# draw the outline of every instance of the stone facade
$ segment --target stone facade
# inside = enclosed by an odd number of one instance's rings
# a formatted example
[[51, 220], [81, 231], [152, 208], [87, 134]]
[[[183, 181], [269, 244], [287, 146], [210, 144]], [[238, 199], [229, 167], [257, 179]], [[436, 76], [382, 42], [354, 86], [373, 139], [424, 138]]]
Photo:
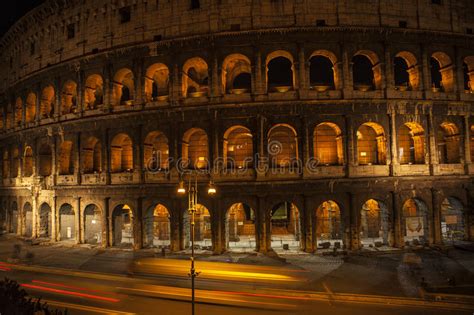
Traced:
[[[168, 246], [173, 252], [187, 247], [189, 239], [187, 201], [175, 193], [179, 182], [196, 176], [200, 185], [199, 241], [217, 253], [245, 243], [263, 253], [277, 247], [310, 251], [331, 246], [357, 250], [368, 244], [402, 247], [411, 242], [438, 244], [455, 239], [474, 240], [474, 70], [473, 1], [399, 1], [395, 3], [366, 1], [243, 1], [216, 0], [194, 1], [106, 1], [48, 1], [22, 18], [1, 40], [1, 83], [1, 153], [0, 220], [3, 228], [21, 235], [112, 246], [131, 244], [137, 249], [146, 246]], [[205, 194], [209, 180], [216, 185], [218, 192], [213, 198]]]

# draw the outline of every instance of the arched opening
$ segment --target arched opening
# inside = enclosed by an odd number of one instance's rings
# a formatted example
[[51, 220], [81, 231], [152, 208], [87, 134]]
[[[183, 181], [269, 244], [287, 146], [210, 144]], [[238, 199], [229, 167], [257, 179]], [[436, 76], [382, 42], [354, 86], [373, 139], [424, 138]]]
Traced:
[[463, 204], [457, 199], [452, 197], [449, 197], [444, 199], [441, 205], [441, 230], [443, 242], [452, 242], [461, 241], [465, 240], [466, 236], [465, 217]]
[[459, 131], [457, 127], [454, 123], [444, 122], [439, 126], [437, 134], [437, 141], [439, 161], [440, 164], [451, 164], [460, 163], [460, 146], [461, 144]]
[[51, 229], [51, 221], [52, 217], [51, 212], [51, 208], [47, 203], [43, 203], [40, 207], [39, 216], [39, 223], [38, 236], [42, 238], [50, 238], [52, 230]]
[[28, 237], [32, 237], [33, 227], [33, 211], [31, 204], [28, 202], [24, 204], [23, 211], [23, 236]]
[[39, 159], [38, 164], [39, 168], [38, 173], [41, 176], [50, 176], [52, 173], [52, 150], [50, 145], [46, 144], [42, 144], [39, 149], [38, 156]]
[[169, 167], [169, 152], [168, 139], [162, 132], [158, 131], [151, 131], [146, 137], [144, 143], [144, 165], [148, 171], [156, 171], [167, 170]]
[[267, 88], [268, 92], [286, 92], [294, 88], [294, 77], [295, 75], [292, 55], [283, 51], [275, 52], [267, 56]]
[[54, 113], [54, 106], [55, 92], [54, 88], [50, 85], [49, 85], [44, 88], [43, 88], [41, 96], [40, 105], [41, 118], [48, 118], [53, 117]]
[[408, 64], [404, 58], [400, 57], [395, 57], [394, 62], [394, 75], [395, 87], [399, 90], [406, 90], [410, 89], [411, 85], [410, 84], [410, 76], [408, 71], [409, 67]]
[[464, 79], [464, 87], [465, 91], [469, 93], [473, 93], [474, 91], [474, 56], [469, 56], [464, 59], [463, 67]]
[[454, 87], [454, 73], [452, 65], [451, 58], [447, 54], [440, 52], [435, 52], [430, 59], [432, 91], [437, 92], [441, 91], [448, 92], [452, 92]]
[[223, 63], [222, 68], [222, 82], [224, 91], [227, 93], [237, 94], [248, 93], [251, 91], [251, 87], [252, 83], [251, 78], [251, 63], [249, 59], [245, 56], [241, 54], [233, 54], [226, 57]]
[[300, 217], [298, 209], [292, 202], [283, 202], [274, 206], [271, 210], [271, 223], [270, 227], [271, 235], [271, 247], [275, 250], [300, 250], [300, 245], [301, 230], [300, 223]]
[[194, 97], [207, 96], [209, 92], [209, 80], [208, 65], [205, 60], [199, 57], [193, 57], [195, 58], [188, 59], [183, 66], [182, 87], [182, 92], [184, 97]]
[[59, 210], [59, 232], [58, 239], [62, 241], [69, 240], [75, 240], [75, 212], [73, 208], [70, 204], [63, 204]]
[[365, 123], [358, 128], [357, 135], [358, 159], [359, 165], [386, 165], [386, 141], [383, 127], [375, 123], [369, 122], [370, 123]]
[[[195, 223], [195, 240], [194, 244], [196, 249], [208, 250], [212, 250], [212, 243], [211, 218], [209, 210], [204, 206], [200, 204], [196, 204]], [[191, 246], [190, 241], [190, 225], [191, 219], [188, 210], [186, 210], [183, 217], [184, 223], [183, 225], [185, 238], [185, 248], [189, 248]]]
[[186, 167], [192, 169], [204, 169], [208, 168], [209, 158], [208, 137], [205, 131], [201, 129], [194, 128], [189, 130], [185, 133], [183, 137], [182, 150], [182, 157]]
[[337, 249], [342, 248], [343, 242], [343, 225], [341, 219], [341, 213], [339, 205], [335, 202], [330, 200], [324, 202], [316, 209], [316, 234], [317, 246], [318, 248], [327, 249], [331, 247]]
[[5, 150], [3, 153], [3, 165], [2, 172], [3, 178], [10, 178], [10, 155], [8, 150]]
[[85, 207], [84, 214], [84, 239], [85, 243], [90, 244], [102, 244], [102, 214], [100, 209], [94, 204], [91, 204]]
[[424, 130], [420, 124], [412, 122], [408, 122], [410, 123], [406, 123], [400, 127], [398, 135], [399, 151], [399, 156], [400, 164], [425, 164], [425, 158], [424, 147], [425, 135]]
[[133, 144], [131, 138], [127, 134], [121, 133], [114, 137], [111, 143], [111, 172], [114, 173], [129, 172], [133, 171]]
[[71, 141], [64, 141], [60, 144], [59, 149], [59, 155], [58, 159], [59, 169], [59, 175], [70, 175], [74, 174], [73, 152], [73, 142]]
[[170, 215], [169, 211], [163, 204], [158, 204], [149, 208], [146, 212], [144, 218], [144, 240], [145, 246], [150, 247], [155, 247], [164, 248], [169, 247], [171, 239], [171, 234]]
[[134, 221], [133, 213], [130, 207], [126, 205], [119, 205], [115, 207], [112, 213], [113, 237], [113, 246], [122, 247], [127, 247], [133, 245], [134, 241], [133, 234], [133, 219]]
[[354, 90], [364, 91], [363, 92], [376, 89], [380, 89], [381, 85], [382, 77], [379, 60], [377, 56], [374, 52], [368, 51], [359, 51], [352, 59], [352, 66], [353, 84]]
[[343, 145], [343, 141], [342, 134], [340, 129], [335, 123], [325, 122], [318, 125], [315, 129], [313, 135], [314, 158], [319, 162], [318, 164], [327, 166], [332, 165], [344, 165]]
[[15, 126], [19, 126], [22, 124], [23, 118], [23, 101], [21, 98], [17, 98], [15, 104]]
[[19, 231], [19, 226], [18, 221], [19, 219], [18, 206], [16, 202], [12, 202], [10, 216], [10, 227], [9, 232], [12, 233], [17, 234]]
[[427, 244], [429, 236], [428, 219], [428, 208], [424, 202], [415, 198], [406, 200], [404, 204], [402, 210], [403, 217], [402, 224], [402, 228], [404, 237], [404, 241], [406, 245], [414, 244], [412, 245]]
[[82, 169], [85, 174], [89, 174], [100, 173], [102, 170], [102, 146], [100, 141], [95, 137], [90, 137], [86, 140], [82, 150]]
[[17, 178], [19, 174], [20, 159], [20, 155], [18, 147], [14, 147], [12, 151], [12, 161], [10, 175], [11, 178]]
[[371, 199], [364, 203], [361, 210], [361, 219], [360, 223], [361, 235], [361, 241], [364, 246], [374, 247], [380, 247], [383, 245], [388, 245], [389, 239], [390, 219], [388, 209], [384, 203]]
[[34, 162], [33, 152], [32, 148], [29, 146], [27, 146], [24, 151], [23, 168], [23, 176], [26, 177], [31, 177], [33, 174], [33, 160]]
[[169, 69], [165, 64], [157, 63], [150, 66], [147, 70], [145, 80], [145, 93], [147, 102], [162, 100], [168, 96], [169, 92]]
[[335, 57], [333, 57], [334, 61], [328, 57], [324, 55], [313, 55], [310, 59], [310, 85], [315, 89], [320, 92], [336, 88], [335, 87], [335, 74], [334, 65]]
[[298, 157], [298, 150], [297, 135], [295, 130], [290, 126], [285, 124], [281, 124], [275, 126], [270, 129], [268, 136], [268, 150], [270, 161], [272, 167], [279, 167], [283, 168], [292, 166], [297, 163]]
[[69, 80], [64, 83], [62, 90], [61, 99], [61, 112], [64, 116], [66, 114], [75, 113], [77, 110], [77, 83], [71, 80]]
[[229, 208], [226, 215], [226, 242], [228, 250], [241, 252], [250, 251], [254, 251], [256, 248], [255, 216], [255, 212], [251, 207], [244, 203], [236, 203]]
[[104, 85], [103, 80], [101, 76], [97, 74], [95, 74], [88, 76], [85, 83], [84, 100], [86, 110], [93, 110], [98, 108], [98, 106], [103, 104], [104, 100], [104, 88], [103, 90]]
[[116, 105], [131, 105], [134, 98], [134, 93], [135, 89], [134, 78], [133, 72], [130, 69], [124, 68], [119, 70], [114, 77], [113, 94], [113, 103]]
[[36, 105], [37, 99], [36, 94], [31, 92], [31, 93], [28, 94], [26, 101], [26, 106], [25, 121], [28, 123], [34, 122], [36, 118]]
[[226, 131], [224, 135], [223, 147], [225, 163], [228, 168], [232, 168], [242, 169], [251, 168], [253, 165], [253, 137], [250, 130], [248, 128], [241, 126], [233, 126]]

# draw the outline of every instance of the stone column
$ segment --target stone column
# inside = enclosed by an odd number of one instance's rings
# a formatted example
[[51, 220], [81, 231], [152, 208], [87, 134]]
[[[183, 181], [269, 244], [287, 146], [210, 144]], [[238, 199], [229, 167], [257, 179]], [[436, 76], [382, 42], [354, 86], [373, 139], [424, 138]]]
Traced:
[[298, 90], [307, 90], [308, 88], [308, 82], [307, 77], [309, 77], [309, 70], [306, 65], [305, 48], [305, 47], [304, 43], [299, 43], [298, 46], [298, 75], [298, 87], [297, 85]]
[[255, 82], [255, 89], [254, 94], [258, 95], [266, 93], [265, 92], [265, 85], [266, 81], [264, 77], [262, 75], [262, 71], [265, 67], [266, 70], [266, 65], [262, 65], [262, 61], [261, 50], [258, 46], [254, 50], [254, 57], [255, 63], [254, 70], [254, 74], [253, 78]]
[[180, 227], [180, 223], [182, 219], [180, 214], [180, 210], [179, 203], [177, 200], [173, 200], [173, 206], [174, 210], [170, 216], [170, 223], [171, 227], [170, 236], [170, 248], [171, 252], [179, 251], [180, 249], [180, 237], [181, 233], [180, 232], [181, 228]]
[[256, 210], [256, 233], [257, 247], [257, 251], [261, 253], [265, 253], [271, 250], [271, 243], [270, 220], [270, 216], [267, 212], [265, 208], [264, 197], [262, 196], [258, 196], [257, 204], [258, 208]]
[[348, 92], [352, 93], [353, 89], [352, 65], [352, 62], [348, 54], [347, 47], [343, 46], [342, 49], [342, 69], [343, 67], [342, 75], [344, 83], [343, 89], [347, 92]]
[[213, 254], [221, 254], [225, 251], [225, 246], [223, 240], [223, 234], [225, 240], [225, 223], [223, 226], [223, 218], [221, 218], [221, 213], [220, 204], [214, 198], [211, 203], [213, 208], [212, 211], [211, 225], [212, 233]]
[[78, 196], [74, 198], [76, 203], [75, 216], [75, 238], [76, 244], [80, 244], [81, 242], [82, 231], [81, 226], [81, 197]]
[[313, 216], [314, 211], [311, 207], [310, 196], [304, 195], [304, 212], [305, 214], [304, 219], [304, 224], [301, 225], [301, 231], [302, 231], [301, 235], [304, 235], [304, 239], [303, 242], [305, 243], [304, 250], [309, 253], [313, 253], [316, 249], [315, 244], [317, 243], [313, 241], [314, 237], [314, 230], [313, 225], [314, 227], [314, 214]]
[[474, 162], [474, 161], [471, 160], [471, 153], [472, 155], [470, 144], [470, 137], [471, 139], [470, 130], [469, 115], [465, 115], [464, 118], [464, 149], [465, 157], [464, 157], [466, 165], [468, 165]]
[[62, 94], [60, 80], [61, 79], [57, 78], [54, 81], [54, 87], [55, 91], [54, 98], [55, 98], [54, 105], [54, 113], [53, 117], [56, 119], [58, 119], [61, 114], [61, 96]]
[[[432, 112], [433, 108], [430, 108], [430, 110], [428, 118], [428, 128], [429, 140], [429, 144], [428, 148], [425, 148], [425, 152], [429, 152], [429, 160], [431, 171], [430, 170], [432, 176], [434, 171], [433, 169], [439, 164], [438, 154], [436, 144], [436, 126], [434, 122], [434, 118]], [[426, 147], [426, 143], [425, 141], [425, 145]]]
[[404, 247], [404, 238], [402, 224], [405, 224], [402, 219], [402, 211], [399, 198], [399, 192], [394, 191], [389, 194], [391, 194], [392, 204], [392, 221], [394, 232], [394, 242], [393, 246], [395, 247], [402, 248]]
[[108, 112], [112, 106], [112, 100], [113, 82], [112, 84], [113, 78], [112, 80], [110, 71], [111, 73], [110, 65], [107, 64], [104, 68], [103, 70], [104, 74], [103, 83], [103, 101], [104, 111]]
[[397, 124], [396, 120], [397, 116], [395, 105], [396, 104], [391, 104], [390, 107], [389, 117], [390, 125], [390, 131], [391, 153], [392, 174], [393, 176], [393, 169], [394, 167], [399, 165], [399, 159], [398, 155], [399, 155], [397, 144]]
[[421, 90], [424, 86], [425, 91], [430, 90], [432, 85], [431, 78], [430, 74], [431, 74], [429, 63], [429, 58], [430, 58], [427, 53], [426, 48], [422, 45], [420, 51], [421, 49], [422, 62], [421, 67], [422, 65], [422, 70], [420, 73], [422, 80], [421, 79], [422, 84], [420, 88]]
[[139, 59], [134, 60], [135, 69], [134, 80], [135, 84], [135, 88], [134, 95], [135, 93], [134, 105], [141, 105], [144, 101], [145, 100], [144, 95], [144, 88], [143, 84], [144, 76], [144, 70], [143, 59], [141, 58], [137, 58]]
[[143, 238], [142, 234], [143, 222], [143, 200], [141, 197], [137, 199], [137, 206], [133, 219], [133, 236], [134, 240], [133, 245], [134, 250], [137, 250], [143, 248]]
[[34, 121], [35, 121], [37, 125], [41, 119], [42, 115], [41, 110], [41, 104], [42, 92], [40, 86], [39, 82], [36, 86], [35, 92], [37, 97], [36, 96], [35, 111], [36, 117], [34, 117]]
[[361, 246], [360, 235], [359, 236], [360, 216], [360, 211], [355, 206], [357, 202], [357, 199], [354, 193], [349, 193], [350, 209], [350, 249], [353, 250], [359, 250]]
[[52, 231], [51, 235], [51, 239], [53, 242], [57, 242], [59, 237], [58, 228], [59, 228], [59, 224], [58, 220], [59, 220], [57, 205], [57, 198], [55, 195], [52, 200], [51, 213], [51, 231]]
[[394, 88], [394, 81], [393, 66], [393, 62], [390, 49], [391, 48], [388, 44], [385, 47], [385, 74], [384, 79], [385, 85], [387, 90], [393, 90]]
[[111, 229], [109, 223], [109, 198], [105, 198], [103, 204], [101, 215], [102, 235], [102, 247], [106, 247], [111, 246], [110, 236], [109, 231]]
[[32, 196], [32, 238], [37, 238], [38, 236], [38, 215], [39, 211], [38, 206], [38, 194], [36, 190], [37, 189], [33, 189]]
[[436, 244], [442, 244], [441, 225], [441, 208], [442, 198], [441, 193], [439, 190], [433, 189], [431, 190], [432, 198], [432, 211], [433, 211], [431, 220], [432, 224], [431, 225], [433, 228], [432, 237], [433, 235], [433, 243]]

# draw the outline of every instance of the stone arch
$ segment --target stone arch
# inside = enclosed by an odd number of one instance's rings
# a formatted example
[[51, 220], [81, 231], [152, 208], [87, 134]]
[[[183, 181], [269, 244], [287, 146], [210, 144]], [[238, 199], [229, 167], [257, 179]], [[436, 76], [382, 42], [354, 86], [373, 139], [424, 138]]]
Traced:
[[310, 69], [310, 85], [315, 89], [320, 92], [332, 89], [339, 85], [339, 75], [336, 67], [337, 59], [334, 53], [326, 50], [317, 50], [311, 54], [309, 59]]
[[40, 108], [41, 118], [48, 118], [53, 117], [54, 113], [55, 91], [54, 87], [51, 85], [47, 85], [49, 86], [44, 87], [41, 94], [40, 104]]
[[465, 90], [470, 93], [474, 92], [474, 56], [468, 56], [464, 58], [463, 68], [464, 72], [464, 82]]
[[13, 178], [17, 178], [20, 174], [19, 175], [20, 161], [20, 152], [18, 146], [14, 146], [12, 150], [12, 159], [11, 164], [10, 177]]
[[209, 167], [209, 151], [208, 138], [207, 134], [204, 130], [197, 128], [192, 128], [185, 132], [182, 143], [182, 158], [184, 163], [187, 168], [196, 169], [204, 169]]
[[144, 164], [147, 170], [151, 171], [166, 170], [169, 168], [169, 150], [168, 139], [164, 133], [160, 131], [155, 130], [148, 133], [145, 139], [144, 144]]
[[160, 203], [157, 203], [147, 209], [143, 218], [144, 236], [144, 245], [147, 247], [155, 247], [166, 248], [170, 246], [171, 242], [171, 229], [170, 212], [166, 206]]
[[58, 165], [59, 167], [58, 172], [59, 170], [59, 175], [70, 175], [74, 174], [74, 163], [73, 156], [74, 158], [73, 152], [74, 154], [73, 142], [71, 141], [64, 141], [60, 144], [59, 148]]
[[230, 168], [245, 169], [249, 168], [253, 166], [253, 137], [251, 131], [247, 128], [243, 126], [237, 125], [228, 128], [224, 134], [223, 145], [223, 156], [227, 167]]
[[313, 144], [314, 158], [322, 165], [344, 165], [343, 139], [341, 130], [337, 124], [330, 122], [324, 122], [317, 125], [313, 133]]
[[225, 222], [226, 238], [226, 248], [232, 251], [254, 251], [256, 248], [256, 231], [255, 224], [256, 220], [255, 211], [250, 206], [245, 203], [235, 203], [228, 208], [226, 212]]
[[64, 115], [76, 112], [78, 108], [76, 107], [78, 106], [77, 101], [77, 84], [75, 81], [71, 80], [67, 80], [64, 84], [62, 88], [61, 99], [61, 113]]
[[199, 57], [194, 57], [189, 59], [185, 62], [183, 66], [182, 85], [182, 93], [184, 97], [194, 97], [207, 96], [209, 92], [209, 71], [207, 62], [203, 59]]
[[34, 159], [33, 150], [31, 146], [26, 146], [24, 150], [23, 159], [23, 177], [30, 177], [33, 175], [34, 167]]
[[454, 89], [454, 72], [452, 62], [450, 57], [446, 53], [442, 52], [436, 52], [431, 55], [430, 61], [431, 69], [431, 80], [433, 91], [438, 92], [436, 91], [452, 92]]
[[45, 202], [40, 205], [39, 212], [39, 217], [38, 236], [41, 238], [50, 238], [52, 234], [52, 213], [50, 205]]
[[132, 209], [129, 205], [125, 204], [120, 204], [113, 208], [112, 215], [112, 246], [124, 246], [126, 247], [134, 244], [134, 238], [133, 223], [134, 217]]
[[35, 121], [36, 117], [36, 107], [37, 97], [35, 93], [31, 92], [27, 95], [26, 101], [26, 105], [25, 120], [27, 123], [31, 123]]
[[266, 70], [267, 88], [268, 92], [285, 92], [294, 89], [296, 80], [296, 73], [294, 65], [294, 58], [289, 52], [280, 50], [270, 53], [266, 58], [266, 64], [267, 72]]
[[3, 154], [3, 165], [2, 172], [3, 178], [10, 178], [10, 156], [9, 151], [8, 149], [4, 149]]
[[160, 63], [156, 63], [150, 66], [149, 66], [146, 72], [145, 83], [145, 95], [148, 102], [167, 99], [169, 92], [169, 69], [166, 64]]
[[58, 239], [62, 241], [67, 240], [74, 240], [76, 236], [75, 235], [75, 225], [76, 227], [75, 220], [75, 211], [71, 205], [67, 203], [64, 204], [59, 207], [59, 232]]
[[465, 223], [466, 221], [467, 215], [464, 210], [464, 207], [462, 203], [459, 199], [452, 197], [446, 197], [441, 204], [441, 233], [443, 242], [453, 242], [467, 240], [467, 235], [466, 230], [467, 228]]
[[419, 123], [413, 122], [407, 122], [399, 128], [398, 134], [399, 160], [400, 164], [425, 164], [425, 132], [423, 128]]
[[252, 78], [251, 74], [252, 72], [250, 59], [246, 56], [242, 54], [235, 53], [228, 56], [224, 60], [222, 66], [222, 87], [225, 93], [240, 94], [244, 93], [248, 93], [251, 91], [252, 83]]
[[102, 76], [98, 74], [92, 74], [87, 77], [85, 83], [84, 98], [85, 110], [93, 110], [97, 108], [104, 103], [104, 82]]
[[289, 167], [294, 165], [298, 160], [298, 149], [297, 134], [295, 129], [291, 126], [287, 124], [277, 124], [270, 129], [268, 133], [268, 151], [271, 164], [274, 167]]
[[94, 244], [94, 245], [102, 243], [102, 227], [104, 223], [102, 221], [102, 210], [95, 204], [88, 204], [84, 209], [84, 242], [88, 244]]
[[96, 137], [92, 136], [85, 141], [82, 150], [82, 171], [86, 174], [100, 173], [102, 170], [102, 145], [100, 141]]
[[360, 126], [357, 132], [357, 137], [358, 161], [359, 165], [386, 165], [386, 141], [385, 134], [384, 130], [382, 126], [376, 123], [372, 122], [367, 122]]
[[[213, 245], [212, 240], [212, 233], [211, 216], [210, 212], [207, 207], [201, 204], [196, 204], [195, 225], [195, 245], [198, 249], [211, 250]], [[183, 216], [184, 242], [184, 247], [189, 249], [190, 245], [190, 226], [191, 216], [186, 209]]]
[[31, 203], [27, 202], [26, 202], [23, 207], [22, 216], [22, 221], [23, 229], [22, 227], [23, 235], [23, 236], [28, 237], [32, 237], [33, 233], [33, 211]]
[[15, 126], [20, 126], [23, 121], [23, 101], [21, 97], [18, 97], [15, 102]]
[[400, 90], [410, 89], [415, 90], [419, 90], [421, 80], [421, 76], [418, 65], [417, 60], [414, 54], [410, 52], [406, 51], [402, 51], [397, 53], [394, 59], [394, 75], [395, 87]]
[[455, 123], [449, 122], [443, 122], [439, 127], [437, 133], [437, 142], [439, 162], [441, 164], [447, 164], [460, 163], [461, 161], [460, 147], [461, 143], [461, 136], [458, 128]]
[[114, 173], [129, 172], [133, 170], [133, 143], [131, 137], [124, 133], [119, 133], [112, 139], [111, 144], [111, 172]]
[[117, 106], [122, 105], [132, 105], [134, 98], [135, 89], [134, 76], [133, 72], [127, 68], [122, 68], [116, 72], [114, 77], [113, 94], [113, 104]]
[[411, 244], [415, 245], [428, 243], [429, 236], [428, 215], [428, 208], [424, 202], [420, 199], [416, 198], [412, 198], [405, 201], [402, 208], [402, 226], [403, 238], [406, 245]]
[[362, 205], [360, 212], [360, 225], [361, 243], [370, 247], [379, 247], [389, 244], [389, 236], [391, 223], [390, 220], [390, 214], [387, 206], [381, 201], [374, 199], [369, 199]]
[[382, 79], [382, 73], [381, 64], [377, 55], [375, 52], [368, 50], [360, 50], [353, 56], [352, 61], [352, 71], [354, 90], [366, 91], [374, 89], [381, 89], [383, 80]]
[[290, 202], [283, 202], [277, 204], [271, 208], [270, 217], [271, 247], [275, 250], [300, 250], [301, 246], [301, 220], [299, 211], [295, 204]]
[[328, 200], [321, 203], [316, 210], [316, 224], [315, 235], [317, 248], [327, 249], [331, 247], [338, 249], [342, 247], [343, 243], [343, 233], [344, 229], [340, 207], [338, 203], [332, 200]]
[[38, 157], [38, 174], [41, 176], [50, 176], [52, 173], [52, 157], [53, 159], [52, 149], [50, 145], [44, 143], [39, 146]]

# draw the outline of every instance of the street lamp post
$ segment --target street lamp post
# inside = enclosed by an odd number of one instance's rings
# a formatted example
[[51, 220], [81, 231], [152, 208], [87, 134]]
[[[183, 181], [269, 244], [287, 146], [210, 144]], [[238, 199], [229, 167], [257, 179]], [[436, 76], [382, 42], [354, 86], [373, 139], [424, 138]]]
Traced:
[[[188, 211], [191, 217], [190, 227], [191, 249], [191, 264], [189, 276], [191, 277], [191, 293], [192, 311], [192, 315], [196, 314], [195, 313], [195, 279], [199, 274], [201, 272], [196, 272], [195, 267], [194, 247], [195, 237], [195, 215], [197, 211], [197, 205], [198, 203], [197, 198], [198, 194], [197, 175], [193, 184], [191, 179], [189, 180], [188, 191]], [[178, 187], [177, 192], [182, 195], [186, 193], [186, 189], [182, 180]], [[213, 195], [216, 193], [216, 189], [211, 181], [208, 190], [208, 195]]]

